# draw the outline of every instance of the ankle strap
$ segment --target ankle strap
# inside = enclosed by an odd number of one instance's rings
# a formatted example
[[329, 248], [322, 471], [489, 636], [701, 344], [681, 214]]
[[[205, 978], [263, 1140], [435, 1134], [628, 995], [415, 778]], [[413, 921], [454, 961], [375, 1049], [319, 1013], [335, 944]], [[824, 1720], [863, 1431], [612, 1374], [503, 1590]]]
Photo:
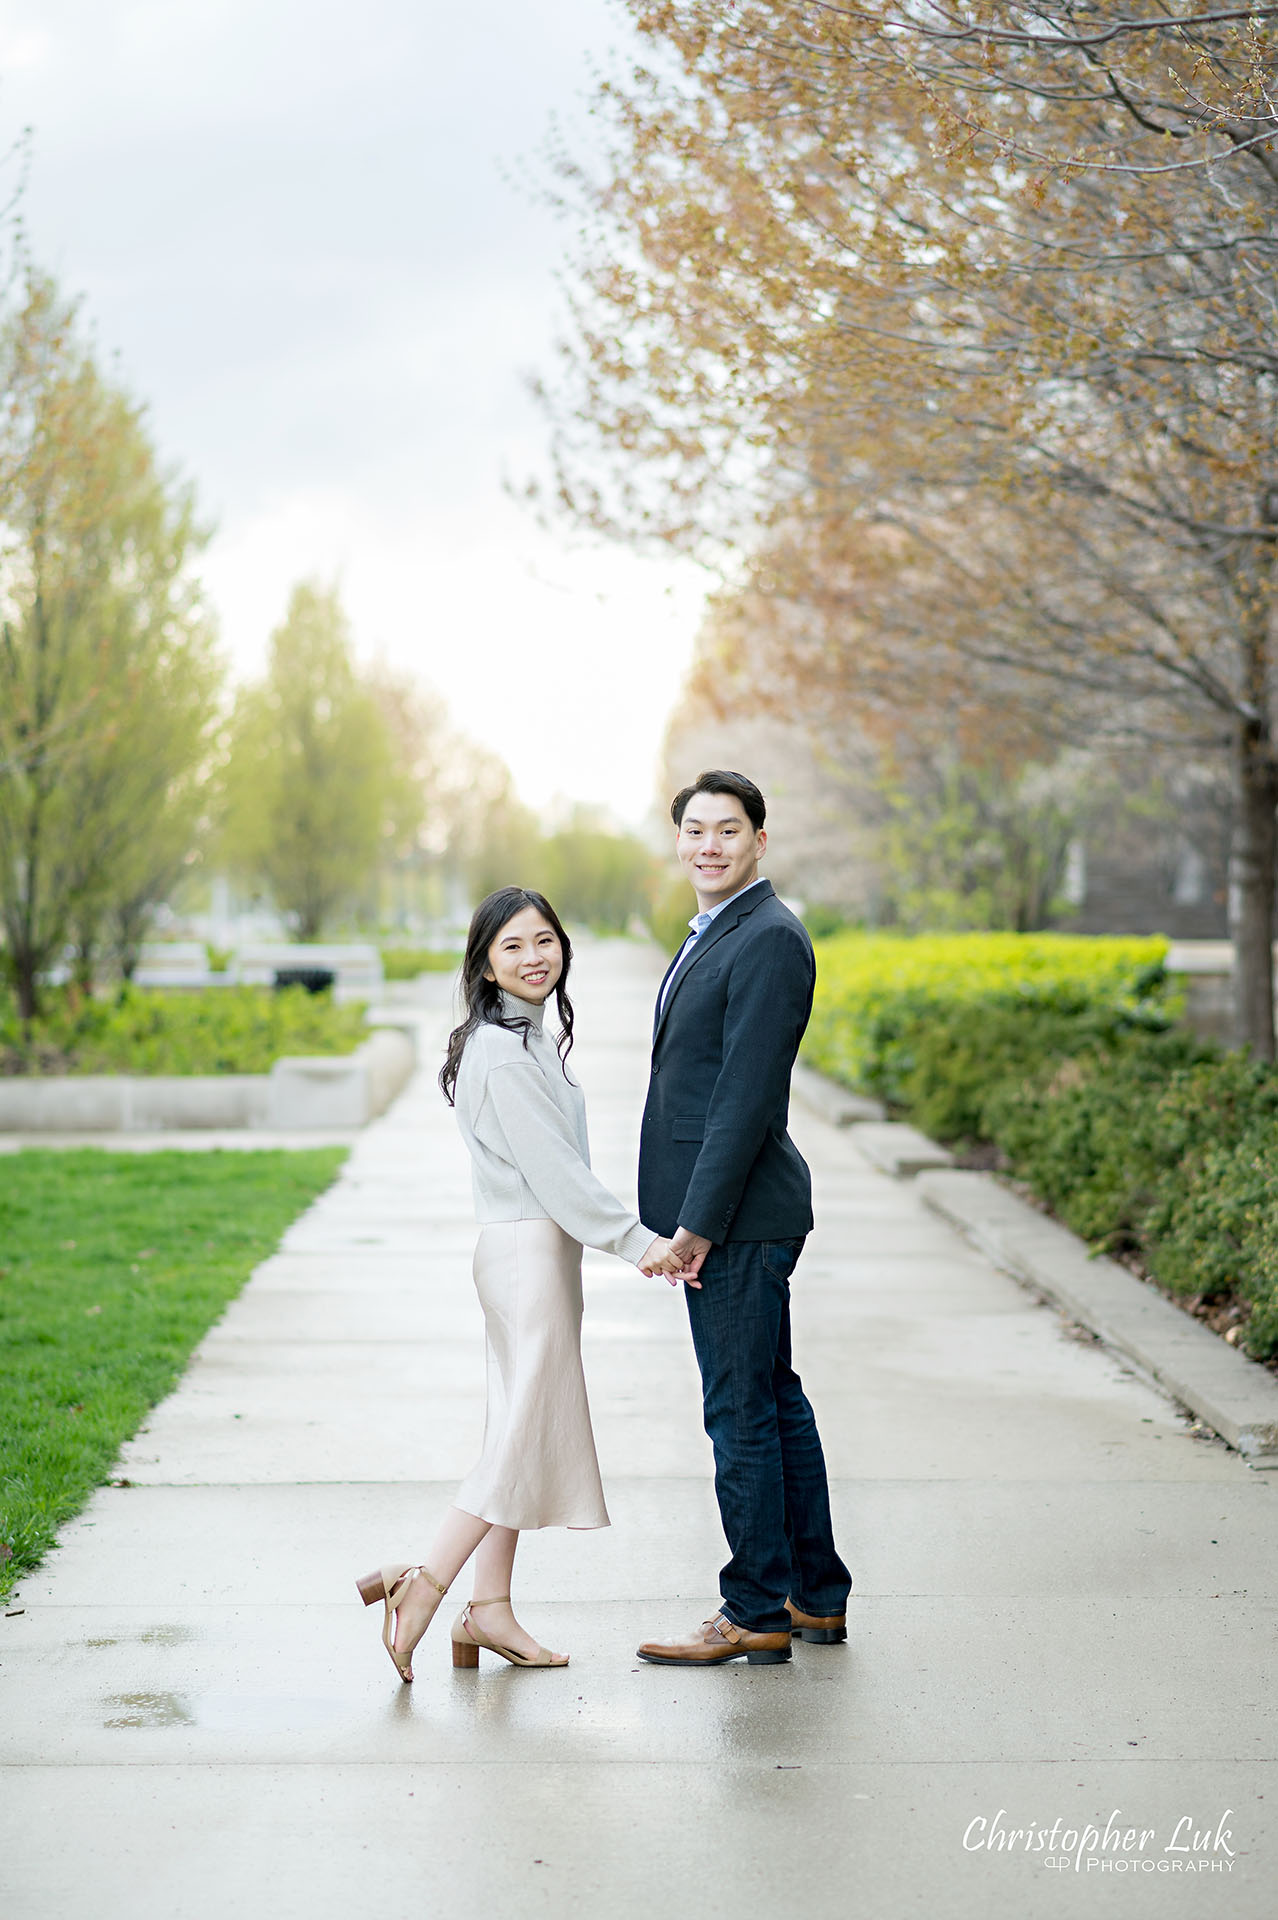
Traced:
[[414, 1568], [409, 1568], [407, 1577], [411, 1578], [414, 1573], [418, 1573], [443, 1596], [447, 1595], [448, 1587], [440, 1583], [430, 1571], [422, 1564]]
[[473, 1599], [467, 1604], [472, 1607], [480, 1605], [484, 1605], [506, 1603], [510, 1603], [511, 1595], [506, 1595], [488, 1599]]

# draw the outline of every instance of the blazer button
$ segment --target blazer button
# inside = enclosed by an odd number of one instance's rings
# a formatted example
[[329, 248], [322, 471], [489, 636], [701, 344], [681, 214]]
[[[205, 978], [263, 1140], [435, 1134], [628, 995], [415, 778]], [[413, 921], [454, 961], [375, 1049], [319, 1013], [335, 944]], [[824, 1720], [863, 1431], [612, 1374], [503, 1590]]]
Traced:
[[660, 1072], [660, 1064], [654, 1061], [651, 1066], [651, 1071], [654, 1076]]

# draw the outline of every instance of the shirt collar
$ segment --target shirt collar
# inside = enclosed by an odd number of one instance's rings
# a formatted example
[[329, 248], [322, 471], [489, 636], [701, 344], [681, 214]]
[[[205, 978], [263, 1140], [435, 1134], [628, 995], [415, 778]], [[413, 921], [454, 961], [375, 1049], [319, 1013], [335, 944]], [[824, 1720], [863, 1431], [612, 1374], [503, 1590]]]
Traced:
[[733, 904], [754, 888], [762, 884], [766, 876], [758, 876], [756, 880], [711, 908], [694, 916], [688, 923], [694, 935], [700, 935], [726, 907]]

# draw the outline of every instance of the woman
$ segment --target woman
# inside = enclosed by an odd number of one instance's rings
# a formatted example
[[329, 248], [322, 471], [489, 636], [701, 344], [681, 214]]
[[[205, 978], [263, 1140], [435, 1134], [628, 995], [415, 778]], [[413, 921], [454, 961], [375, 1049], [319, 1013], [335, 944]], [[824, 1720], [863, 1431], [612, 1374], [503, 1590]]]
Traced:
[[[388, 1566], [356, 1583], [366, 1605], [384, 1601], [383, 1643], [403, 1681], [412, 1681], [412, 1653], [456, 1575], [474, 1554], [474, 1594], [452, 1628], [453, 1665], [476, 1667], [481, 1646], [520, 1666], [565, 1666], [569, 1656], [546, 1652], [516, 1621], [509, 1596], [519, 1530], [552, 1525], [595, 1529], [609, 1524], [593, 1441], [580, 1349], [582, 1243], [633, 1261], [643, 1272], [696, 1282], [664, 1238], [652, 1234], [590, 1172], [583, 1095], [565, 1066], [573, 1035], [573, 1009], [566, 993], [571, 944], [550, 903], [540, 893], [509, 886], [486, 897], [472, 916], [462, 970], [463, 1021], [451, 1034], [440, 1082], [470, 1150], [479, 1233], [473, 1276], [485, 1316], [488, 1398], [482, 1453], [445, 1517], [424, 1564]], [[553, 990], [561, 1028], [557, 1044], [544, 1032], [544, 1009]]]

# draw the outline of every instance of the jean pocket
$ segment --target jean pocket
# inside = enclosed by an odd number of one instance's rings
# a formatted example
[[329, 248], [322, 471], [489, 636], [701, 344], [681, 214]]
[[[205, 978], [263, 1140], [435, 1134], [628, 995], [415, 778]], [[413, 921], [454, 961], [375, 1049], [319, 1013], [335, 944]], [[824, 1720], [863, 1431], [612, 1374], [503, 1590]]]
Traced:
[[804, 1244], [804, 1237], [795, 1239], [762, 1243], [762, 1257], [765, 1268], [775, 1277], [788, 1280], [796, 1265]]

